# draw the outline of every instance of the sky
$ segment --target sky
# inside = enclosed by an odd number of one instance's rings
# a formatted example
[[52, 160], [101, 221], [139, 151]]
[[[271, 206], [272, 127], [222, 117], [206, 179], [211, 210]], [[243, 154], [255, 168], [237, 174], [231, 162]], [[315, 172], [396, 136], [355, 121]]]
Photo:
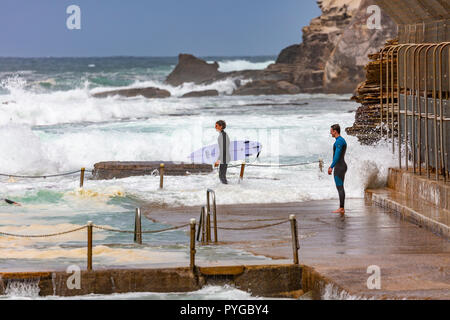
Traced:
[[[308, 25], [311, 19], [321, 14], [315, 0], [127, 0], [0, 0], [0, 56], [6, 57], [115, 56], [175, 56], [181, 53], [190, 53], [199, 56], [237, 56], [276, 55], [285, 47], [302, 41], [302, 26]], [[77, 5], [80, 9], [80, 29], [68, 30], [66, 23], [71, 14], [65, 12], [70, 5]]]

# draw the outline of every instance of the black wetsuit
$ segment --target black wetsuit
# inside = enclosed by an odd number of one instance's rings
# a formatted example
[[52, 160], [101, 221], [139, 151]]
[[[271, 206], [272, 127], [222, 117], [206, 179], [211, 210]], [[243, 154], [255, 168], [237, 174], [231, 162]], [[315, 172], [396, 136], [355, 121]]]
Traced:
[[347, 165], [344, 158], [346, 153], [347, 145], [345, 139], [340, 136], [336, 139], [335, 145], [334, 143], [333, 148], [333, 161], [330, 168], [334, 168], [334, 178], [339, 195], [340, 203], [340, 208], [344, 208], [345, 202], [345, 197], [344, 182], [345, 176], [347, 169]]
[[227, 184], [226, 174], [229, 161], [231, 160], [229, 149], [230, 141], [228, 136], [225, 131], [222, 130], [219, 135], [218, 139], [219, 149], [219, 156], [218, 160], [220, 160], [219, 171], [219, 176], [220, 180], [223, 184]]

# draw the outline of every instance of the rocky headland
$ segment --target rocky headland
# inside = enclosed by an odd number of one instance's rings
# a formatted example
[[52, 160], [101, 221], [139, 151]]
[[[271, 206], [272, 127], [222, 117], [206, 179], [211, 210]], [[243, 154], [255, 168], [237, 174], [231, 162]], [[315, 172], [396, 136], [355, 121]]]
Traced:
[[253, 80], [242, 85], [237, 81], [237, 88], [232, 94], [237, 95], [282, 94], [311, 93], [353, 93], [358, 84], [365, 79], [364, 67], [369, 61], [368, 55], [377, 51], [382, 47], [386, 40], [395, 37], [397, 30], [395, 23], [386, 15], [382, 15], [381, 29], [368, 29], [366, 22], [369, 16], [367, 9], [370, 5], [374, 4], [374, 0], [322, 0], [317, 2], [322, 12], [321, 16], [312, 19], [310, 25], [303, 28], [303, 41], [299, 44], [291, 45], [280, 52], [275, 63], [270, 65], [265, 70], [247, 70], [231, 72], [220, 72], [218, 63], [208, 63], [189, 54], [180, 54], [178, 64], [171, 74], [167, 77], [166, 83], [177, 86], [185, 82], [193, 82], [197, 84], [206, 84], [226, 78], [234, 78], [238, 80]]
[[[245, 70], [229, 72], [220, 72], [218, 62], [209, 63], [190, 54], [180, 54], [178, 64], [166, 79], [166, 83], [174, 86], [178, 86], [188, 82], [199, 84], [208, 84], [227, 78], [235, 79], [236, 88], [232, 95], [267, 95], [309, 93], [353, 93], [358, 84], [365, 79], [364, 67], [369, 61], [368, 55], [378, 51], [388, 39], [394, 38], [397, 32], [397, 28], [394, 22], [386, 15], [382, 14], [381, 29], [368, 29], [366, 21], [369, 17], [367, 9], [375, 0], [321, 0], [316, 1], [322, 12], [320, 16], [311, 20], [310, 24], [302, 29], [302, 42], [287, 47], [280, 52], [275, 63], [262, 70]], [[116, 90], [94, 94], [98, 98], [118, 94], [126, 97], [140, 95], [150, 98], [161, 98], [171, 96], [166, 92], [160, 91], [156, 88]], [[217, 95], [212, 91], [186, 93], [185, 97], [192, 97]]]

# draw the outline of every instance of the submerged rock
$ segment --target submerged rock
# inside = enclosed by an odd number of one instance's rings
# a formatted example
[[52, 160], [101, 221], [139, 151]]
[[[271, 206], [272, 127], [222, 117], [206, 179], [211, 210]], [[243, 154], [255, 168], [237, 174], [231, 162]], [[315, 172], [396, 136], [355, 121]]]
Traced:
[[169, 91], [157, 88], [151, 87], [146, 88], [142, 88], [122, 89], [114, 90], [103, 92], [95, 93], [91, 96], [98, 98], [102, 98], [106, 97], [119, 95], [125, 97], [131, 97], [142, 96], [148, 98], [164, 98], [172, 96]]
[[218, 94], [220, 93], [216, 90], [206, 90], [202, 91], [195, 91], [189, 92], [183, 95], [182, 94], [182, 98], [195, 97], [216, 96], [220, 95]]
[[270, 95], [293, 94], [300, 93], [300, 89], [296, 86], [286, 81], [261, 80], [256, 80], [258, 81], [253, 81], [237, 89], [233, 93], [233, 95]]

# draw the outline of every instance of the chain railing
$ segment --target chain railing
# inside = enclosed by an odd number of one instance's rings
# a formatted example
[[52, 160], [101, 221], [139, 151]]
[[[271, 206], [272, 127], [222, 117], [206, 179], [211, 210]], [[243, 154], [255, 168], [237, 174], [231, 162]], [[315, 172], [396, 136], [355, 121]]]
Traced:
[[[211, 228], [214, 228], [215, 238], [214, 244], [218, 244], [218, 230], [235, 231], [255, 230], [268, 228], [291, 222], [291, 230], [293, 247], [294, 257], [294, 263], [298, 265], [298, 251], [300, 247], [299, 245], [297, 223], [295, 215], [290, 215], [289, 219], [283, 218], [271, 218], [247, 220], [234, 220], [228, 221], [234, 223], [262, 222], [277, 221], [269, 224], [241, 227], [218, 227], [217, 215], [216, 196], [215, 191], [211, 189], [207, 189], [207, 205], [201, 207], [198, 230], [197, 228], [197, 241], [201, 241], [203, 245], [211, 243]], [[213, 195], [213, 226], [211, 226], [211, 221], [210, 217], [211, 209], [210, 195]], [[195, 227], [193, 237], [195, 238]], [[226, 222], [224, 219], [219, 222]]]
[[81, 170], [77, 170], [58, 174], [40, 175], [18, 175], [14, 174], [0, 173], [0, 176], [11, 178], [32, 179], [43, 179], [55, 177], [67, 176], [75, 174], [80, 173], [80, 188], [84, 187], [84, 182], [85, 172], [93, 172], [93, 170], [87, 170], [84, 168], [79, 169]]
[[[190, 267], [193, 272], [195, 268], [195, 246], [196, 220], [191, 218], [189, 223], [156, 230], [151, 230], [141, 231], [141, 221], [140, 208], [136, 209], [135, 224], [135, 230], [124, 230], [103, 226], [93, 224], [92, 221], [88, 221], [87, 224], [73, 229], [59, 232], [44, 234], [19, 234], [4, 232], [0, 232], [0, 236], [23, 238], [43, 238], [60, 236], [76, 232], [87, 229], [87, 270], [92, 271], [93, 251], [93, 229], [111, 232], [134, 234], [134, 242], [142, 244], [142, 234], [152, 234], [178, 230], [189, 226], [190, 238]], [[288, 220], [283, 218], [269, 219], [243, 220], [233, 220], [232, 222], [278, 221], [279, 222], [269, 224], [256, 226], [235, 228], [231, 227], [218, 227], [215, 219], [215, 229], [232, 231], [253, 230], [272, 227], [289, 222], [291, 223], [292, 240], [294, 256], [294, 263], [298, 265], [298, 251], [300, 247], [298, 240], [297, 223], [295, 215], [291, 215]], [[211, 225], [206, 223], [206, 208], [202, 206], [202, 214], [198, 230], [202, 230], [202, 244], [208, 244], [211, 240], [211, 232], [210, 234]], [[210, 189], [208, 194], [214, 192]], [[214, 209], [215, 207], [215, 196], [214, 198]], [[216, 243], [217, 241], [217, 233], [216, 235]]]

